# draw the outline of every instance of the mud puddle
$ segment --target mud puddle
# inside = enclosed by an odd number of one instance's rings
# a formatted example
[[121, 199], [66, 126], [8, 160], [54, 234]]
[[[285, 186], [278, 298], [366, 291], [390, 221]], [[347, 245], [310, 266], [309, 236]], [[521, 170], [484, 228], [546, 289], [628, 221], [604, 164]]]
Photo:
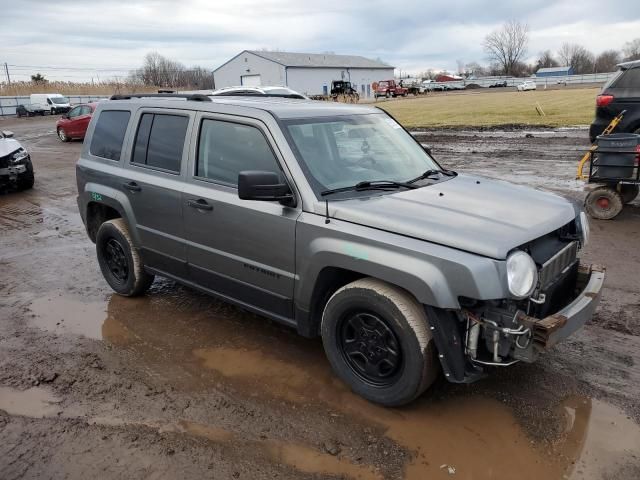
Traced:
[[25, 390], [20, 390], [9, 387], [0, 387], [0, 410], [4, 410], [11, 415], [16, 415], [37, 418], [53, 416], [60, 412], [59, 404], [61, 400], [45, 388], [35, 387]]
[[216, 443], [232, 443], [239, 447], [244, 447], [258, 455], [267, 457], [273, 462], [289, 465], [300, 472], [322, 474], [338, 475], [353, 479], [372, 480], [382, 480], [382, 476], [369, 466], [351, 463], [346, 458], [333, 456], [303, 445], [288, 443], [276, 440], [250, 440], [238, 438], [231, 432], [219, 428], [186, 421], [182, 421], [179, 426], [182, 432], [209, 440]]
[[40, 328], [58, 334], [70, 334], [81, 335], [94, 339], [102, 339], [102, 325], [106, 316], [106, 302], [87, 302], [58, 293], [41, 297], [34, 300], [29, 307], [33, 315], [31, 323]]
[[[509, 408], [496, 400], [476, 395], [460, 395], [444, 400], [424, 398], [405, 408], [387, 409], [376, 406], [353, 394], [330, 370], [319, 341], [307, 340], [266, 320], [169, 283], [160, 286], [146, 298], [128, 299], [113, 295], [106, 304], [98, 302], [88, 304], [62, 296], [37, 299], [31, 308], [35, 313], [34, 323], [41, 328], [97, 338], [135, 352], [146, 367], [178, 387], [196, 390], [224, 382], [250, 395], [261, 391], [273, 398], [308, 407], [329, 408], [333, 415], [357, 418], [383, 431], [386, 436], [412, 452], [413, 457], [405, 469], [405, 479], [448, 478], [452, 466], [457, 478], [469, 479], [498, 478], [560, 478], [565, 475], [575, 478], [588, 478], [629, 459], [629, 445], [640, 445], [640, 428], [611, 405], [586, 398], [572, 397], [559, 404], [567, 423], [564, 433], [551, 443], [536, 443], [529, 438]], [[275, 461], [293, 466], [300, 471], [341, 474], [351, 478], [377, 478], [375, 471], [323, 453], [306, 446], [270, 440], [249, 445], [252, 450]], [[240, 439], [233, 432], [185, 420], [177, 427], [179, 431], [220, 443], [242, 442], [245, 446], [254, 440]]]

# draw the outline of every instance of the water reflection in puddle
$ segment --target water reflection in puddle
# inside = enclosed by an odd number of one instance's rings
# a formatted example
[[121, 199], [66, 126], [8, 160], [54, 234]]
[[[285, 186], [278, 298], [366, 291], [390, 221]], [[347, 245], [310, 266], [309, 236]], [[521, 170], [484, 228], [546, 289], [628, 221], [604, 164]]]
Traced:
[[[42, 300], [31, 309], [50, 319], [56, 311], [79, 311], [87, 324], [72, 333], [100, 332], [93, 336], [135, 351], [145, 363], [154, 367], [180, 388], [197, 388], [221, 381], [232, 383], [235, 388], [249, 392], [260, 391], [291, 402], [328, 407], [385, 429], [386, 436], [415, 453], [405, 472], [405, 479], [445, 478], [451, 475], [443, 465], [454, 466], [456, 478], [469, 479], [513, 478], [523, 479], [561, 478], [565, 475], [577, 478], [601, 478], [603, 469], [623, 462], [628, 458], [630, 445], [640, 445], [640, 429], [622, 413], [608, 404], [572, 396], [559, 406], [566, 413], [567, 425], [564, 434], [551, 445], [537, 445], [527, 436], [510, 410], [500, 402], [485, 397], [465, 395], [442, 401], [422, 399], [405, 408], [387, 409], [373, 405], [353, 394], [332, 373], [322, 351], [320, 342], [301, 338], [292, 331], [272, 325], [266, 320], [175, 286], [175, 296], [158, 293], [142, 298], [128, 299], [113, 295], [107, 304], [106, 317], [100, 304], [80, 306], [69, 301]], [[256, 445], [257, 451], [306, 472], [340, 473], [353, 478], [373, 478], [374, 472], [321, 453], [308, 447], [268, 441]], [[211, 426], [184, 422], [180, 427], [184, 432], [219, 442], [238, 441], [234, 434]], [[34, 319], [36, 325], [52, 330], [51, 321]]]

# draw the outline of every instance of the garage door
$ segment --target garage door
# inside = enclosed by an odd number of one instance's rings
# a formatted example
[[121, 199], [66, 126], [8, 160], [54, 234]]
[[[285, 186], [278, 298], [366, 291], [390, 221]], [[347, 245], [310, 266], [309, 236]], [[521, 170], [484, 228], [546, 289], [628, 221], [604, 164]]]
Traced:
[[259, 75], [243, 75], [245, 76], [241, 76], [241, 85], [246, 86], [260, 86], [261, 84], [261, 76]]

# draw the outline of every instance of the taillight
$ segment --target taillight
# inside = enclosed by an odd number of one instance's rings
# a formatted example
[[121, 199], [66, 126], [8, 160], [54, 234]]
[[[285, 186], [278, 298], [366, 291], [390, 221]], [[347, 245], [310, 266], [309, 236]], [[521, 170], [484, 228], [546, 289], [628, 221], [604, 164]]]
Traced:
[[597, 107], [603, 107], [607, 106], [614, 100], [614, 96], [612, 95], [598, 95], [596, 98], [596, 103]]

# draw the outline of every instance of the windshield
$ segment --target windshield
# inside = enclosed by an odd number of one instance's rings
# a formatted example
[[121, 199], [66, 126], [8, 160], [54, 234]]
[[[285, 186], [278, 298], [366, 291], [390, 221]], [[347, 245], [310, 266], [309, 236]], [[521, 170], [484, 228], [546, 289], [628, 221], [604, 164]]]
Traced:
[[53, 103], [58, 104], [68, 104], [69, 102], [68, 98], [64, 97], [50, 97]]
[[[405, 182], [419, 176], [427, 170], [441, 168], [399, 124], [385, 114], [370, 114], [308, 119], [297, 119], [284, 122], [289, 140], [309, 181], [317, 196], [323, 191], [353, 185], [360, 182], [384, 180], [388, 181]], [[350, 191], [349, 196], [361, 194]]]

